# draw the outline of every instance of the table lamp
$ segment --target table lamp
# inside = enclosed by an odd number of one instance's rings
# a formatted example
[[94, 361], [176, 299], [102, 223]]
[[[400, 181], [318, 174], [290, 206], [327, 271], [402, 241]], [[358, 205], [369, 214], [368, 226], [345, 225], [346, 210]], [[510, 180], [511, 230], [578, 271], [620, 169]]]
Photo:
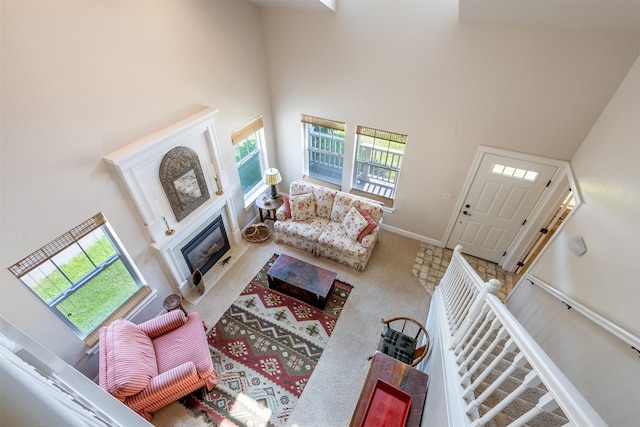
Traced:
[[263, 179], [264, 183], [271, 186], [271, 191], [270, 198], [275, 199], [279, 197], [278, 192], [277, 194], [276, 184], [280, 183], [282, 180], [281, 176], [278, 170], [274, 168], [269, 168], [264, 171], [264, 177]]

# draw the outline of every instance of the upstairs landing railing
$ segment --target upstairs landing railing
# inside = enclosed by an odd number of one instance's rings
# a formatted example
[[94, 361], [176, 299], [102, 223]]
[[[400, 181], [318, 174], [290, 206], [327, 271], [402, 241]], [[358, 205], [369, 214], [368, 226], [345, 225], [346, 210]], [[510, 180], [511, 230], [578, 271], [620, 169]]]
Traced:
[[[443, 360], [447, 402], [450, 425], [457, 426], [508, 425], [512, 427], [535, 423], [535, 418], [542, 414], [560, 410], [561, 424], [584, 427], [607, 425], [496, 296], [501, 285], [498, 280], [492, 279], [485, 283], [461, 255], [462, 246], [457, 246], [454, 250], [451, 262], [433, 297], [438, 319], [441, 356]], [[539, 399], [532, 404], [530, 409], [514, 418], [513, 411], [505, 409], [515, 401], [523, 398], [532, 387], [541, 390]], [[517, 370], [521, 379], [524, 371], [524, 378], [517, 381], [518, 386], [498, 395], [505, 397], [487, 399], [513, 377]], [[496, 368], [500, 364], [503, 372], [496, 372]]]
[[[25, 334], [0, 316], [0, 378], [2, 378], [3, 395], [13, 395], [3, 419], [14, 421], [12, 425], [27, 425], [45, 421], [45, 425], [63, 425], [67, 427], [151, 427], [151, 424], [110, 395], [91, 380]], [[28, 401], [19, 397], [29, 395]]]

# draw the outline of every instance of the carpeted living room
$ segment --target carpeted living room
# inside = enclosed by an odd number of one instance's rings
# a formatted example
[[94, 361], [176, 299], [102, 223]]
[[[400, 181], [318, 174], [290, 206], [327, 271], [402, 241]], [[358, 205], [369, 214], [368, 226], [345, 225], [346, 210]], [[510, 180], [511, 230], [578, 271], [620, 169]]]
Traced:
[[[314, 257], [310, 254], [290, 246], [276, 243], [272, 238], [262, 243], [244, 243], [250, 246], [235, 265], [228, 270], [214, 286], [213, 290], [195, 306], [184, 304], [187, 311], [198, 310], [207, 326], [211, 328], [265, 264], [275, 254], [284, 253], [336, 272], [337, 279], [353, 286], [335, 325], [334, 329], [300, 398], [286, 421], [286, 425], [313, 426], [348, 425], [351, 418], [370, 364], [369, 358], [376, 350], [380, 336], [381, 318], [405, 316], [425, 321], [430, 299], [429, 295], [412, 271], [419, 245], [418, 241], [382, 230], [378, 243], [366, 270], [361, 272], [326, 259]], [[197, 415], [180, 402], [176, 402], [157, 412], [151, 422], [157, 426], [208, 426], [205, 415]]]
[[[637, 352], [640, 345], [637, 317], [639, 263], [634, 261], [639, 238], [637, 155], [640, 73], [640, 1], [364, 0], [238, 0], [122, 1], [0, 0], [0, 232], [2, 272], [0, 276], [0, 425], [204, 426], [230, 419], [240, 425], [346, 426], [363, 406], [359, 398], [375, 360], [368, 360], [379, 346], [382, 318], [405, 316], [423, 323], [431, 335], [430, 353], [416, 370], [429, 385], [422, 423], [455, 426], [478, 423], [505, 425], [524, 415], [512, 410], [496, 422], [503, 399], [526, 413], [541, 406], [551, 418], [559, 405], [564, 412], [555, 425], [630, 425], [639, 418]], [[179, 379], [150, 368], [152, 345], [143, 353], [123, 351], [125, 371], [145, 371], [151, 392], [104, 391], [100, 360], [112, 348], [99, 342], [101, 328], [123, 317], [142, 332], [166, 315], [196, 328], [212, 368], [196, 380], [215, 387], [177, 396]], [[336, 221], [319, 207], [304, 226], [270, 218], [269, 194], [275, 190], [293, 197], [292, 183], [323, 184], [316, 202], [335, 189], [384, 203], [378, 219], [359, 204]], [[323, 309], [269, 288], [268, 271], [284, 254], [336, 275]], [[113, 250], [73, 279], [51, 282], [52, 295], [39, 286], [70, 260], [46, 242], [82, 239], [69, 233], [96, 219]], [[491, 254], [485, 258], [470, 247], [476, 222], [492, 197], [474, 183], [488, 182], [493, 192], [505, 182], [502, 213], [519, 204], [513, 200], [527, 193], [529, 205], [510, 217], [509, 239], [494, 227], [486, 227]], [[192, 262], [221, 243], [228, 251], [211, 265], [197, 287]], [[169, 392], [154, 410], [131, 410], [122, 400], [144, 401], [160, 382]], [[129, 272], [96, 288], [85, 287], [114, 263]], [[532, 393], [525, 406], [513, 391], [541, 380], [551, 397]], [[526, 367], [501, 387], [498, 372], [511, 362], [516, 369], [526, 359]], [[247, 240], [246, 227], [266, 222], [270, 237]], [[317, 178], [319, 159], [334, 169], [324, 179]], [[312, 145], [317, 125], [331, 142]], [[364, 237], [352, 232], [354, 224], [376, 231]], [[126, 297], [115, 298], [111, 286], [128, 289]], [[149, 154], [142, 164], [133, 156], [142, 147]], [[247, 187], [245, 166], [258, 169]], [[442, 278], [449, 264], [455, 264], [449, 281]], [[82, 317], [88, 306], [100, 316]], [[452, 249], [464, 240], [464, 255]], [[494, 275], [505, 284], [495, 292]], [[299, 197], [296, 210], [311, 201]], [[191, 342], [175, 344], [192, 351]], [[534, 425], [548, 427], [547, 418]]]

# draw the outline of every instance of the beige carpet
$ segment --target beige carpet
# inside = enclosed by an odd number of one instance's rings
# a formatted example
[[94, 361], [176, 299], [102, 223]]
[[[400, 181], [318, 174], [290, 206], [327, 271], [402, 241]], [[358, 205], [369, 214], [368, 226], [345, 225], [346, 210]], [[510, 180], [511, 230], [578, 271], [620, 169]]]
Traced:
[[[198, 311], [208, 327], [214, 325], [247, 284], [273, 253], [285, 253], [337, 272], [338, 278], [354, 286], [327, 346], [302, 395], [289, 420], [289, 425], [301, 427], [326, 426], [348, 426], [369, 366], [367, 357], [374, 352], [378, 342], [380, 327], [380, 319], [395, 316], [408, 316], [425, 323], [430, 296], [412, 271], [416, 254], [421, 242], [382, 230], [380, 234], [380, 240], [364, 272], [321, 258], [315, 258], [310, 254], [287, 245], [274, 243], [273, 238], [258, 244], [244, 243], [250, 247], [232, 267], [214, 266], [229, 269], [218, 283], [205, 283], [213, 287], [197, 306], [186, 304], [187, 311]], [[175, 402], [156, 413], [152, 423], [156, 426], [202, 426], [207, 425], [203, 418], [194, 416], [180, 404]]]

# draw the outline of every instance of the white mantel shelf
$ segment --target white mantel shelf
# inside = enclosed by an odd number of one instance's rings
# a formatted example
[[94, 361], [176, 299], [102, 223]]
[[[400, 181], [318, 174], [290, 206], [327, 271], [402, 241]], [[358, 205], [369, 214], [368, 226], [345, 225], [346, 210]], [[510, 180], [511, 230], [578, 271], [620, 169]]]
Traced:
[[[104, 157], [104, 161], [112, 167], [121, 178], [143, 221], [145, 228], [151, 239], [151, 247], [158, 252], [171, 275], [175, 286], [182, 295], [192, 303], [199, 298], [194, 298], [188, 280], [191, 274], [180, 250], [194, 237], [220, 215], [223, 219], [224, 225], [231, 248], [228, 254], [237, 254], [238, 250], [244, 248], [241, 233], [231, 199], [235, 187], [230, 185], [223, 165], [214, 127], [214, 119], [218, 109], [205, 107], [200, 111], [179, 122], [139, 140]], [[209, 198], [180, 221], [176, 218], [161, 183], [159, 173], [162, 160], [169, 151], [180, 146], [189, 148], [197, 154], [205, 181], [209, 192]], [[212, 275], [205, 274], [204, 279], [212, 284]], [[172, 235], [166, 235], [167, 227], [175, 231]]]

